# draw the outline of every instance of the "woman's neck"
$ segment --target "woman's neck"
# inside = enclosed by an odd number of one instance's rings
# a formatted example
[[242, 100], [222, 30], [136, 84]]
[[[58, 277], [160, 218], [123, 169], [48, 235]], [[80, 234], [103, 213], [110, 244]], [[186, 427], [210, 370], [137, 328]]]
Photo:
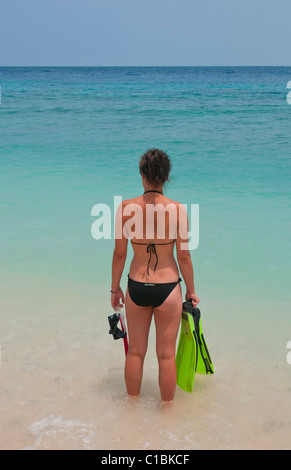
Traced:
[[148, 186], [144, 186], [144, 193], [149, 192], [154, 192], [161, 193], [162, 195], [163, 191], [163, 186], [154, 187]]

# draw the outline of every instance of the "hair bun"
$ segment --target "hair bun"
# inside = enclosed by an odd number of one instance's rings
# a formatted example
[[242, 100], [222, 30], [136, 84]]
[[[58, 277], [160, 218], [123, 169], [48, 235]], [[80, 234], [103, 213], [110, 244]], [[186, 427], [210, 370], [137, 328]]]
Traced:
[[139, 167], [140, 173], [144, 175], [148, 181], [150, 183], [154, 185], [157, 184], [163, 184], [169, 179], [169, 175], [171, 168], [171, 162], [169, 156], [164, 152], [158, 149], [153, 148], [149, 150], [144, 154], [140, 157]]

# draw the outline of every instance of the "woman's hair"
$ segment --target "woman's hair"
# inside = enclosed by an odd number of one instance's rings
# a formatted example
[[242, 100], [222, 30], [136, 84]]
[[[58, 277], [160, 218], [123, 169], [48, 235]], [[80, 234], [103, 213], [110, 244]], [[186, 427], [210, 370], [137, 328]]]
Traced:
[[164, 152], [158, 149], [153, 148], [148, 150], [147, 152], [140, 157], [139, 166], [140, 173], [145, 176], [149, 183], [154, 185], [163, 184], [169, 179], [169, 175], [171, 168], [171, 162], [169, 156]]

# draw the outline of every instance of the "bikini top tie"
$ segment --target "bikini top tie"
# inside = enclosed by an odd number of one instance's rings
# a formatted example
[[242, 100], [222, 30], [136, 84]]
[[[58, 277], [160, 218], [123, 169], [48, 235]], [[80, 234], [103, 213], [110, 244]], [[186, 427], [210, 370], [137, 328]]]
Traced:
[[147, 273], [149, 276], [149, 267], [151, 259], [152, 254], [156, 256], [156, 261], [154, 267], [154, 271], [155, 273], [158, 262], [158, 256], [156, 250], [156, 245], [167, 245], [175, 242], [175, 239], [170, 242], [164, 243], [149, 243], [151, 244], [143, 243], [139, 243], [131, 241], [133, 244], [140, 245], [146, 245], [147, 247], [147, 253], [149, 253], [149, 258], [147, 266]]

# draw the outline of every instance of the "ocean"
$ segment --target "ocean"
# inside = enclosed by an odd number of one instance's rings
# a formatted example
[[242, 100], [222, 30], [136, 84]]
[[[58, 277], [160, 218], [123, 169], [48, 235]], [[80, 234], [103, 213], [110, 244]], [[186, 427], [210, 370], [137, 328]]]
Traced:
[[[287, 358], [291, 348], [290, 283], [290, 201], [291, 107], [287, 99], [287, 84], [291, 79], [291, 67], [0, 67], [1, 102], [0, 107], [0, 181], [1, 201], [0, 300], [0, 423], [0, 449], [290, 449], [291, 413], [291, 361]], [[110, 297], [114, 195], [127, 199], [143, 193], [137, 162], [141, 155], [152, 146], [166, 151], [172, 159], [171, 180], [165, 185], [165, 195], [186, 205], [199, 204], [199, 246], [191, 252], [204, 332], [215, 368], [214, 376], [195, 376], [193, 394], [188, 394], [178, 388], [174, 405], [169, 410], [161, 405], [158, 386], [154, 325], [151, 330], [141, 398], [134, 402], [127, 399], [123, 377], [124, 355], [122, 342], [111, 340], [107, 318], [112, 312]], [[111, 238], [97, 240], [92, 235], [92, 208], [97, 204], [107, 204], [112, 212]], [[121, 284], [125, 292], [132, 251], [130, 246]]]

